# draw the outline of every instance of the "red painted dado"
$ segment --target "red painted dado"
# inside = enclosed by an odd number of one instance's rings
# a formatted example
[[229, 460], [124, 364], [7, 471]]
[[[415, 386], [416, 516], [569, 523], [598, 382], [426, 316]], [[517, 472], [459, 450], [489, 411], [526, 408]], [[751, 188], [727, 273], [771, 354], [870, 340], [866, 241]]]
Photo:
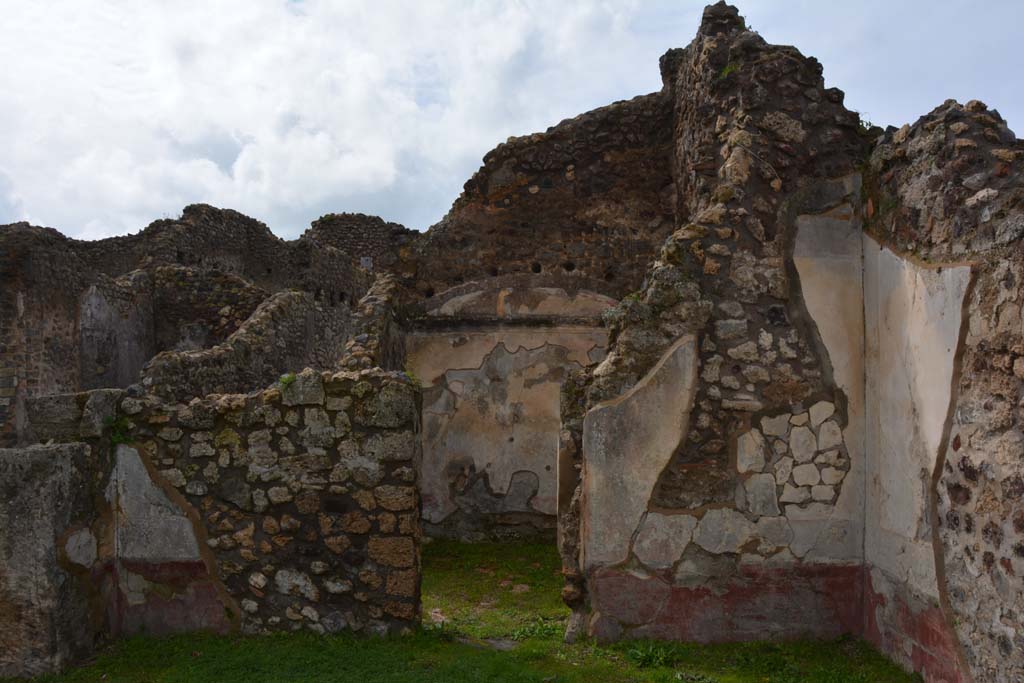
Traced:
[[597, 569], [589, 580], [591, 604], [596, 616], [591, 623], [591, 635], [602, 641], [624, 636], [699, 642], [724, 642], [797, 638], [802, 637], [831, 638], [846, 634], [861, 636], [907, 668], [920, 672], [928, 683], [969, 683], [970, 679], [961, 669], [956, 637], [939, 607], [892, 590], [877, 591], [869, 571], [858, 565], [796, 564], [782, 567], [744, 566], [733, 576], [714, 578], [696, 587], [678, 586], [659, 576], [642, 576], [623, 569]]
[[890, 589], [875, 586], [869, 569], [865, 574], [864, 610], [865, 616], [864, 637], [892, 658], [920, 673], [928, 683], [968, 683], [971, 679], [961, 668], [957, 638], [940, 608], [912, 595], [898, 584], [892, 583]]
[[592, 606], [607, 628], [608, 618], [618, 621], [627, 636], [703, 642], [718, 642], [809, 637], [833, 637], [849, 633], [862, 633], [862, 569], [856, 565], [796, 565], [783, 567], [745, 566], [734, 576], [715, 578], [698, 587], [676, 586], [658, 577], [642, 577], [621, 569], [602, 569], [595, 572], [590, 582]]
[[[107, 564], [103, 572], [108, 594], [113, 594], [107, 602], [107, 618], [113, 635], [128, 635], [142, 633], [157, 635], [203, 630], [227, 633], [233, 629], [232, 615], [228, 610], [215, 580], [210, 577], [204, 562], [179, 562], [157, 563], [124, 562]], [[124, 586], [131, 586], [131, 591], [125, 592]]]

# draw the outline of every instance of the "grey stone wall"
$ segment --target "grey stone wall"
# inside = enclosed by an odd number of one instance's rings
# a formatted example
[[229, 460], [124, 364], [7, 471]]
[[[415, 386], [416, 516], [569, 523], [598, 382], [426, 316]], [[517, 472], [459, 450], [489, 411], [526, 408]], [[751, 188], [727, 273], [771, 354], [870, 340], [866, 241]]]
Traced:
[[[0, 347], [0, 444], [15, 443], [25, 398], [110, 385], [126, 386], [146, 359], [161, 350], [198, 348], [221, 343], [267, 294], [295, 287], [310, 294], [321, 308], [344, 310], [364, 294], [371, 281], [351, 258], [312, 234], [288, 243], [274, 236], [265, 225], [235, 212], [197, 204], [185, 208], [180, 219], [156, 221], [138, 234], [89, 242], [72, 240], [51, 229], [20, 223], [0, 228]], [[127, 323], [108, 313], [125, 305], [142, 304]], [[157, 314], [150, 317], [143, 312], [150, 298]], [[148, 272], [148, 276], [126, 276], [137, 268]], [[87, 291], [96, 286], [103, 302]]]
[[330, 306], [316, 300], [312, 294], [296, 291], [288, 291], [275, 294], [262, 303], [245, 323], [222, 343], [210, 348], [197, 351], [169, 351], [158, 354], [143, 368], [141, 381], [146, 390], [172, 401], [183, 401], [213, 393], [234, 393], [269, 384], [292, 369], [310, 366], [319, 369], [334, 368], [339, 351], [355, 329], [347, 305]]
[[420, 574], [419, 393], [403, 374], [374, 369], [331, 374], [307, 369], [268, 389], [247, 394], [215, 394], [183, 404], [165, 402], [155, 395], [111, 389], [30, 399], [27, 408], [34, 438], [65, 443], [0, 452], [0, 645], [0, 675], [24, 675], [55, 671], [90, 654], [94, 645], [112, 637], [142, 632], [157, 634], [201, 629], [255, 633], [304, 629], [322, 633], [346, 630], [374, 634], [408, 631], [418, 623]]
[[63, 444], [15, 449], [0, 449], [0, 677], [28, 677], [56, 671], [92, 653], [94, 642], [103, 629], [102, 616], [93, 609], [99, 593], [89, 574], [100, 549], [88, 528], [97, 516], [91, 496], [97, 467], [86, 444]]
[[203, 540], [215, 559], [216, 574], [233, 602], [241, 608], [242, 629], [247, 632], [307, 629], [322, 633], [349, 630], [380, 634], [406, 630], [418, 623], [420, 562], [418, 398], [416, 390], [402, 374], [375, 369], [324, 374], [309, 368], [264, 391], [208, 396], [184, 405], [167, 404], [152, 396], [123, 399], [121, 409], [131, 422], [129, 432], [140, 453], [159, 473], [160, 479], [180, 496], [183, 507], [195, 511]]

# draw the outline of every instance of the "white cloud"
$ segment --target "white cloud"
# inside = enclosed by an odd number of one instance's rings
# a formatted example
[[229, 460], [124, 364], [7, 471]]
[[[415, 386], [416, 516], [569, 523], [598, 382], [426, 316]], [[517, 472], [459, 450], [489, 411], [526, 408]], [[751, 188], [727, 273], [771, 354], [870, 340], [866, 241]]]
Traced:
[[[11, 2], [0, 32], [0, 222], [25, 218], [85, 238], [135, 231], [157, 218], [178, 215], [185, 203], [204, 202], [237, 209], [266, 222], [281, 236], [297, 236], [316, 216], [329, 211], [366, 211], [422, 229], [441, 217], [488, 150], [508, 136], [526, 134], [605, 103], [658, 89], [657, 57], [670, 47], [686, 45], [696, 30], [703, 3], [620, 1], [571, 2], [466, 0], [328, 2], [324, 0], [178, 0], [173, 3], [118, 0]], [[850, 90], [850, 101], [881, 121], [907, 110], [923, 113], [949, 95], [932, 95], [954, 75], [985, 91], [979, 58], [962, 59], [957, 71], [942, 66], [940, 49], [914, 50], [936, 63], [934, 82], [900, 87], [878, 65], [888, 51], [901, 54], [909, 69], [922, 68], [898, 43], [884, 41], [898, 29], [871, 19], [888, 8], [873, 0], [871, 12], [822, 10], [831, 3], [751, 1], [747, 16], [771, 42], [793, 42], [812, 55], [820, 49], [828, 80]], [[985, 74], [1008, 103], [989, 101], [1008, 115], [1021, 110], [1020, 93], [1005, 86], [1006, 73], [990, 66]], [[941, 35], [941, 21], [964, 6], [920, 17], [920, 25]], [[822, 36], [822, 26], [842, 27], [831, 40]], [[864, 50], [881, 35], [883, 44]]]

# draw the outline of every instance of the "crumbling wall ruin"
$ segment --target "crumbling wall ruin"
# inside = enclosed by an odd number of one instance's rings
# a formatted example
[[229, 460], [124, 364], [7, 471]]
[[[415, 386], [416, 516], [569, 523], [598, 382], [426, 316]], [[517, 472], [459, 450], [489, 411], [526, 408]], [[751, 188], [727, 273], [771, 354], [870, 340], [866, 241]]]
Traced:
[[216, 394], [177, 404], [152, 395], [111, 389], [30, 399], [28, 413], [39, 438], [62, 444], [0, 450], [0, 472], [7, 495], [2, 505], [4, 562], [0, 569], [0, 634], [11, 641], [0, 658], [3, 675], [26, 675], [56, 670], [85, 656], [108, 637], [144, 632], [154, 634], [201, 629], [255, 633], [306, 629], [321, 633], [347, 631], [382, 634], [407, 630], [419, 620], [418, 394], [402, 374], [373, 369], [332, 373], [308, 369], [277, 386], [247, 394]]
[[[800, 223], [822, 223], [838, 233], [855, 229], [859, 216], [859, 182], [855, 167], [866, 149], [856, 117], [841, 107], [842, 93], [823, 88], [820, 66], [790, 48], [772, 47], [746, 29], [735, 11], [721, 5], [708, 9], [698, 37], [686, 50], [671, 52], [661, 61], [664, 80], [675, 104], [677, 228], [649, 270], [644, 289], [623, 301], [613, 315], [608, 358], [582, 383], [569, 388], [563, 450], [579, 454], [583, 485], [567, 505], [563, 536], [576, 536], [573, 519], [580, 519], [579, 547], [562, 542], [570, 582], [566, 594], [581, 612], [576, 627], [605, 640], [630, 635], [705, 640], [832, 635], [858, 629], [859, 610], [850, 606], [848, 594], [860, 594], [861, 538], [857, 507], [862, 464], [851, 459], [850, 402], [834, 371], [830, 351], [806, 305], [792, 258]], [[672, 396], [691, 395], [668, 411], [665, 422], [634, 433], [628, 446], [617, 442], [612, 407], [644, 415], [667, 382]], [[609, 460], [630, 487], [635, 513], [612, 516]]]
[[867, 232], [887, 249], [946, 277], [969, 266], [972, 278], [963, 298], [963, 310], [946, 310], [948, 325], [958, 316], [960, 343], [949, 388], [950, 406], [943, 418], [944, 438], [939, 442], [919, 536], [932, 541], [938, 575], [939, 608], [910, 619], [901, 604], [915, 605], [916, 594], [905, 589], [877, 589], [877, 601], [899, 635], [889, 653], [921, 669], [922, 652], [909, 646], [903, 633], [942, 633], [936, 624], [951, 631], [975, 681], [1014, 681], [1024, 676], [1024, 613], [1021, 584], [1024, 573], [1024, 462], [1021, 458], [1022, 333], [1020, 313], [1021, 239], [1024, 234], [1024, 186], [1021, 169], [1024, 147], [997, 113], [976, 100], [963, 105], [950, 100], [913, 124], [887, 133], [877, 141], [870, 158]]
[[[0, 444], [15, 444], [19, 429], [25, 428], [24, 404], [31, 397], [103, 387], [125, 387], [138, 381], [143, 365], [159, 352], [197, 351], [223, 343], [270, 294], [295, 288], [309, 294], [312, 302], [302, 305], [319, 319], [307, 329], [315, 337], [306, 344], [307, 358], [288, 367], [291, 371], [317, 361], [315, 354], [339, 355], [327, 347], [344, 342], [350, 306], [367, 292], [371, 278], [359, 265], [359, 252], [343, 253], [326, 243], [323, 229], [288, 243], [274, 236], [265, 225], [235, 212], [196, 204], [185, 208], [180, 219], [156, 221], [138, 234], [90, 242], [70, 240], [54, 230], [17, 223], [0, 229], [0, 311]], [[244, 391], [273, 379], [261, 374], [259, 381], [230, 389]]]
[[[822, 77], [821, 65], [792, 48], [770, 45], [746, 27], [735, 8], [719, 3], [706, 9], [696, 40], [661, 58], [663, 90], [593, 111], [493, 149], [442, 222], [422, 235], [366, 215], [328, 214], [292, 243], [237, 213], [197, 205], [136, 235], [93, 243], [68, 241], [55, 231], [16, 224], [0, 230], [0, 438], [26, 447], [0, 453], [0, 483], [10, 494], [2, 507], [0, 546], [25, 562], [0, 565], [0, 641], [10, 652], [36, 651], [31, 668], [10, 669], [24, 654], [0, 658], [0, 673], [58, 668], [107, 635], [165, 628], [400, 632], [418, 620], [420, 531], [469, 540], [557, 534], [572, 617], [568, 635], [716, 641], [858, 634], [928, 681], [1017, 681], [1024, 673], [1024, 467], [1020, 456], [1024, 349], [1021, 307], [1024, 145], [985, 104], [951, 102], [899, 130], [866, 129]], [[25, 491], [54, 503], [43, 517], [24, 517]], [[71, 634], [58, 610], [89, 617], [86, 637]], [[90, 484], [72, 493], [66, 483], [78, 476]]]
[[[950, 104], [902, 131], [858, 131], [837, 90], [821, 90], [819, 66], [790, 49], [767, 46], [744, 28], [735, 11], [721, 4], [707, 9], [698, 39], [686, 49], [667, 54], [661, 65], [681, 92], [676, 121], [679, 225], [648, 272], [645, 287], [613, 313], [608, 357], [598, 368], [566, 384], [561, 445], [567, 479], [581, 472], [579, 487], [563, 487], [561, 544], [568, 581], [563, 596], [577, 611], [571, 630], [610, 640], [628, 635], [716, 641], [858, 632], [929, 681], [1014, 680], [1020, 675], [1019, 569], [1012, 552], [1015, 471], [1013, 410], [1019, 397], [1014, 368], [1019, 321], [1010, 247], [1022, 236], [1016, 169], [1020, 143], [983, 104]], [[962, 455], [965, 422], [987, 451]], [[994, 362], [971, 353], [972, 346], [989, 349], [996, 337]], [[654, 404], [668, 408], [666, 420], [644, 419]], [[1001, 374], [972, 376], [995, 362]], [[633, 425], [626, 444], [614, 437]], [[987, 531], [973, 518], [982, 509]]]

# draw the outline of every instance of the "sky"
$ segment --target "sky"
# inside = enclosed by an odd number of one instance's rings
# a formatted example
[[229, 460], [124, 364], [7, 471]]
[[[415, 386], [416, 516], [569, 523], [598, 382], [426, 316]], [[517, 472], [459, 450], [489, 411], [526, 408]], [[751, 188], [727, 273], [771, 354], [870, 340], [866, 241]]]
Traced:
[[[685, 46], [695, 35], [704, 3], [687, 0], [367, 0], [153, 0], [0, 0], [0, 224], [26, 220], [84, 240], [135, 232], [157, 219], [179, 217], [184, 206], [200, 202], [237, 210], [265, 222], [279, 237], [295, 238], [323, 213], [368, 212], [422, 231], [442, 218], [487, 151], [510, 136], [529, 134], [596, 107], [660, 89], [658, 59], [668, 48]], [[1024, 62], [1019, 45], [1024, 13], [1022, 0], [749, 0], [737, 3], [748, 22], [770, 43], [794, 45], [823, 63], [827, 85], [845, 90], [846, 104], [876, 124], [902, 126], [948, 99], [979, 99], [1000, 112], [1019, 136], [1024, 130]]]

